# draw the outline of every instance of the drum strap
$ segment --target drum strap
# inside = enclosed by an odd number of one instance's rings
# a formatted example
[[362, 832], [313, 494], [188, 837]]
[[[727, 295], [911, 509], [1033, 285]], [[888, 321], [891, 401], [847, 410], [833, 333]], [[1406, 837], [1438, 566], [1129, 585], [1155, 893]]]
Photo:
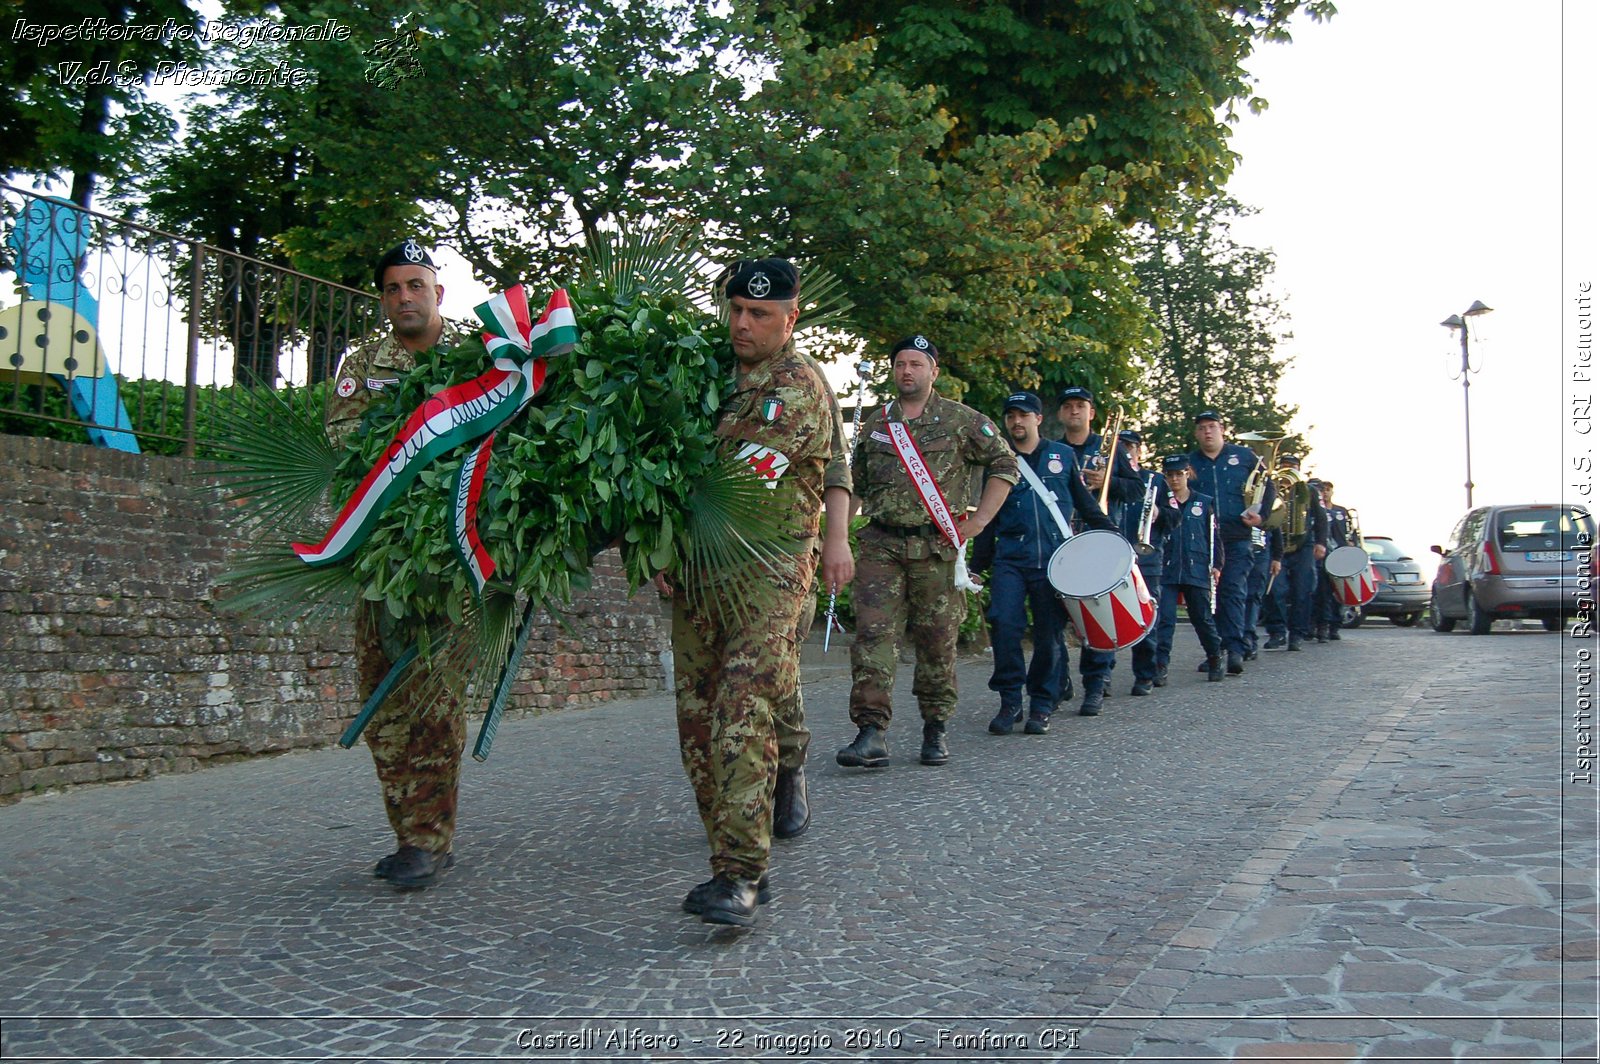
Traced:
[[1045, 487], [1041, 479], [1033, 469], [1025, 456], [1018, 454], [1019, 472], [1039, 497], [1043, 500], [1061, 532], [1064, 540], [1071, 539], [1073, 535], [1057, 504], [1056, 495]]
[[929, 471], [914, 438], [903, 422], [889, 420], [888, 406], [884, 406], [883, 417], [891, 440], [920, 500], [943, 536], [955, 547], [962, 547], [963, 539], [940, 487]]

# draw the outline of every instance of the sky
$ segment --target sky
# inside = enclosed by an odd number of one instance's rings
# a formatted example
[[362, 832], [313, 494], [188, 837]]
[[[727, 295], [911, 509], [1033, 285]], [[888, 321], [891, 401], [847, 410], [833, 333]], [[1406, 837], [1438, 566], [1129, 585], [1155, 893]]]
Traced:
[[[1232, 144], [1242, 157], [1228, 190], [1261, 213], [1235, 227], [1240, 241], [1275, 249], [1278, 281], [1295, 337], [1280, 350], [1294, 359], [1279, 394], [1301, 408], [1295, 427], [1309, 432], [1309, 468], [1337, 482], [1337, 501], [1358, 508], [1366, 533], [1391, 535], [1428, 570], [1430, 544], [1441, 543], [1467, 507], [1460, 343], [1440, 322], [1480, 301], [1492, 307], [1468, 341], [1477, 373], [1470, 375], [1473, 503], [1552, 501], [1564, 497], [1562, 370], [1568, 359], [1577, 279], [1594, 277], [1593, 162], [1597, 94], [1587, 72], [1597, 41], [1596, 3], [1535, 0], [1517, 6], [1473, 0], [1339, 0], [1339, 14], [1326, 23], [1298, 22], [1292, 44], [1262, 46], [1249, 65], [1270, 108], [1239, 123]], [[1569, 172], [1589, 177], [1563, 185], [1563, 143]], [[1563, 81], [1563, 32], [1572, 49]]]

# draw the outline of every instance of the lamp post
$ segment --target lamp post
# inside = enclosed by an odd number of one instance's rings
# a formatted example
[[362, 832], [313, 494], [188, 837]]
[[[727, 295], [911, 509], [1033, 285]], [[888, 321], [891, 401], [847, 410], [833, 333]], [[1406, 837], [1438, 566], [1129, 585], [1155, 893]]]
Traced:
[[1476, 371], [1469, 365], [1469, 319], [1490, 312], [1491, 308], [1476, 299], [1469, 308], [1460, 314], [1453, 314], [1440, 323], [1454, 334], [1459, 332], [1461, 349], [1461, 379], [1463, 386], [1465, 437], [1466, 453], [1466, 480], [1467, 506], [1470, 511], [1473, 505], [1473, 484], [1471, 468], [1470, 407], [1470, 373]]

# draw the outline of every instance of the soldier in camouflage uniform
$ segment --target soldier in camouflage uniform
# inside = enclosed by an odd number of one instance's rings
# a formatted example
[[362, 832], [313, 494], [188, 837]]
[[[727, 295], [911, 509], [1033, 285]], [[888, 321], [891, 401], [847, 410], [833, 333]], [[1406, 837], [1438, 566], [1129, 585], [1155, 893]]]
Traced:
[[965, 593], [953, 586], [958, 549], [937, 529], [888, 432], [890, 420], [906, 425], [953, 516], [964, 517], [968, 483], [974, 466], [989, 472], [977, 510], [960, 525], [963, 538], [972, 539], [990, 522], [1019, 478], [1016, 456], [989, 417], [932, 391], [938, 375], [938, 350], [925, 337], [915, 334], [891, 348], [892, 374], [898, 397], [863, 420], [854, 448], [852, 471], [855, 491], [871, 521], [858, 538], [857, 574], [853, 594], [857, 625], [852, 651], [851, 717], [860, 734], [835, 757], [839, 764], [851, 767], [881, 767], [889, 761], [884, 733], [890, 723], [898, 639], [909, 617], [916, 665], [913, 689], [924, 722], [921, 763], [935, 766], [949, 760], [944, 729], [956, 706], [955, 659], [957, 636], [966, 611]]
[[833, 430], [826, 385], [812, 367], [794, 353], [789, 339], [798, 316], [798, 278], [791, 264], [778, 258], [739, 263], [728, 282], [731, 342], [738, 362], [738, 391], [724, 404], [716, 431], [717, 438], [753, 444], [777, 453], [751, 457], [780, 472], [772, 502], [774, 520], [791, 521], [804, 546], [764, 575], [761, 624], [742, 623], [719, 605], [715, 587], [676, 588], [674, 592], [673, 636], [677, 711], [681, 755], [711, 847], [713, 878], [690, 891], [682, 907], [711, 923], [747, 926], [754, 923], [758, 901], [765, 900], [778, 755], [775, 707], [793, 696], [798, 683], [798, 652], [794, 641], [819, 556], [810, 543], [817, 537]]
[[[456, 692], [444, 692], [425, 702], [427, 684], [401, 682], [370, 721], [364, 733], [380, 782], [386, 811], [399, 845], [395, 853], [378, 861], [373, 873], [402, 890], [426, 889], [453, 861], [451, 849], [456, 817], [460, 762], [465, 743], [465, 712]], [[340, 363], [325, 414], [327, 432], [336, 445], [356, 430], [374, 395], [395, 384], [415, 366], [415, 354], [437, 347], [447, 349], [470, 338], [469, 332], [443, 319], [438, 311], [444, 288], [437, 283], [434, 262], [412, 238], [380, 258], [374, 274], [390, 329], [353, 348]], [[379, 604], [363, 603], [356, 616], [356, 661], [362, 702], [369, 697], [410, 642], [408, 631]]]
[[[851, 582], [854, 567], [848, 535], [851, 482], [843, 424], [837, 400], [821, 367], [808, 355], [797, 352], [823, 382], [832, 418], [832, 440], [824, 476], [825, 535], [819, 546], [819, 581], [832, 592]], [[804, 768], [811, 732], [805, 726], [802, 690], [797, 681], [792, 695], [782, 698], [774, 708], [779, 756], [773, 803], [773, 838], [783, 839], [799, 836], [809, 825], [810, 814]], [[816, 613], [816, 596], [811, 592], [804, 601], [794, 638], [796, 655], [809, 636]]]

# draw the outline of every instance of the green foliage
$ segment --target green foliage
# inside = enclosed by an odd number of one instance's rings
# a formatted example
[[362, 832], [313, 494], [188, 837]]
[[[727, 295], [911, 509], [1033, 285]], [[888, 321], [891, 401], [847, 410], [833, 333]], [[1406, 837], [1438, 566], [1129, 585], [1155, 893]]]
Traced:
[[[1248, 430], [1276, 433], [1284, 429], [1297, 410], [1277, 399], [1279, 380], [1291, 361], [1277, 354], [1278, 344], [1293, 338], [1286, 329], [1287, 316], [1270, 287], [1275, 258], [1270, 250], [1240, 245], [1233, 237], [1229, 222], [1252, 212], [1227, 197], [1192, 207], [1179, 227], [1142, 229], [1136, 237], [1134, 268], [1157, 315], [1162, 334], [1159, 350], [1145, 367], [1143, 398], [1156, 415], [1141, 426], [1147, 446], [1157, 453], [1188, 449], [1192, 444], [1192, 417], [1202, 409], [1215, 409], [1225, 416], [1230, 434]], [[1303, 449], [1304, 441], [1294, 437], [1287, 446]]]
[[71, 177], [72, 200], [86, 206], [97, 175], [109, 175], [116, 181], [145, 168], [156, 146], [170, 139], [176, 127], [169, 109], [147, 96], [145, 79], [160, 62], [193, 62], [198, 46], [177, 33], [156, 35], [156, 39], [104, 40], [60, 37], [49, 41], [27, 35], [78, 26], [85, 20], [102, 19], [112, 26], [162, 27], [171, 18], [174, 28], [196, 28], [199, 13], [182, 0], [22, 0], [5, 5], [9, 17], [0, 22], [7, 46], [0, 49], [0, 80], [9, 90], [0, 96], [0, 177], [24, 174], [45, 178]]

